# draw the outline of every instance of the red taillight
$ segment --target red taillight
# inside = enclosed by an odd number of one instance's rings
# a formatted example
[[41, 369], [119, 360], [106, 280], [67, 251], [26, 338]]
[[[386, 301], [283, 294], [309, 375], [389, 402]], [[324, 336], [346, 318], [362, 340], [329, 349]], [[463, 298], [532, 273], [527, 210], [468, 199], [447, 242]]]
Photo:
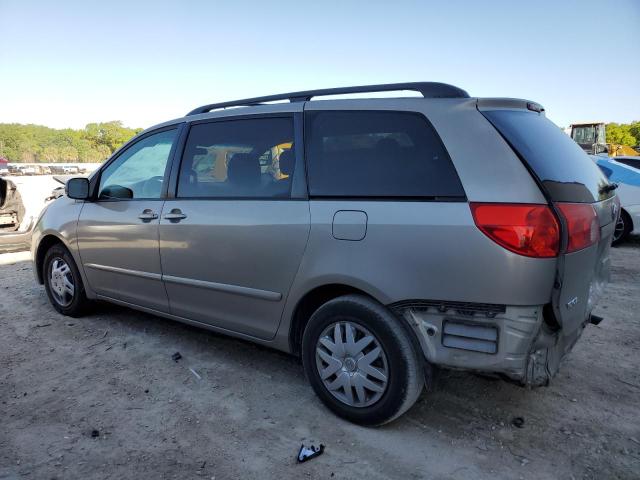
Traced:
[[584, 249], [598, 242], [600, 233], [597, 213], [591, 204], [579, 203], [557, 203], [556, 205], [567, 222], [568, 238], [567, 253], [569, 253]]
[[557, 220], [551, 209], [547, 205], [529, 204], [475, 203], [470, 203], [471, 211], [475, 222], [479, 229], [495, 242], [507, 249], [518, 254], [530, 257], [545, 258], [557, 256], [559, 248], [560, 228]]

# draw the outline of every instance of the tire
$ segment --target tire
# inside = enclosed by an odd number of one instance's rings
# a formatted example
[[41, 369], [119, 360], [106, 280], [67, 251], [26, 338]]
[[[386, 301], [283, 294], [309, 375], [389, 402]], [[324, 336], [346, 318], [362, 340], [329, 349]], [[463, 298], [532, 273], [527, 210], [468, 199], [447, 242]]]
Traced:
[[[51, 247], [45, 254], [43, 265], [43, 278], [47, 295], [53, 307], [60, 313], [66, 316], [79, 317], [87, 312], [90, 302], [86, 296], [80, 273], [73, 258], [67, 249], [59, 243]], [[73, 286], [73, 294], [68, 287], [69, 283]]]
[[617, 246], [624, 242], [632, 230], [632, 222], [630, 217], [626, 211], [622, 210], [617, 224], [616, 225], [614, 233], [614, 237], [612, 243], [613, 246]]
[[[311, 317], [305, 329], [302, 342], [302, 358], [304, 370], [315, 392], [327, 407], [337, 415], [355, 423], [366, 426], [378, 426], [389, 422], [400, 416], [414, 404], [424, 387], [424, 361], [413, 341], [407, 327], [382, 305], [363, 295], [347, 295], [330, 300], [319, 308]], [[347, 329], [352, 330], [350, 340]]]

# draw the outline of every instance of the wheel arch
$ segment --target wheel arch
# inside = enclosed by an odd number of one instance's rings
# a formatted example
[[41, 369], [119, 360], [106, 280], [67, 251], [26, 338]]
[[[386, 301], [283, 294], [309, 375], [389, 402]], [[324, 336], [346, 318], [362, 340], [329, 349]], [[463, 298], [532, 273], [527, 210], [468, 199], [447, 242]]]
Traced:
[[64, 241], [56, 235], [52, 234], [45, 234], [39, 242], [34, 254], [34, 261], [36, 272], [36, 277], [39, 284], [44, 284], [43, 271], [44, 258], [47, 252], [53, 245], [59, 244], [70, 251]]
[[388, 310], [397, 320], [400, 327], [405, 329], [417, 351], [424, 354], [415, 330], [404, 318], [398, 315], [383, 302], [374, 295], [360, 288], [344, 283], [329, 283], [317, 286], [308, 291], [298, 300], [291, 316], [288, 339], [289, 345], [289, 352], [297, 356], [301, 355], [302, 338], [305, 328], [310, 318], [317, 309], [325, 303], [335, 298], [346, 295], [352, 294], [356, 294], [364, 296], [378, 303]]
[[314, 287], [303, 295], [298, 301], [291, 316], [291, 320], [289, 328], [289, 346], [290, 352], [299, 357], [301, 351], [302, 337], [306, 326], [312, 314], [322, 305], [328, 301], [343, 295], [352, 294], [360, 294], [368, 297], [373, 298], [370, 294], [360, 289], [346, 284], [338, 283], [331, 283]]

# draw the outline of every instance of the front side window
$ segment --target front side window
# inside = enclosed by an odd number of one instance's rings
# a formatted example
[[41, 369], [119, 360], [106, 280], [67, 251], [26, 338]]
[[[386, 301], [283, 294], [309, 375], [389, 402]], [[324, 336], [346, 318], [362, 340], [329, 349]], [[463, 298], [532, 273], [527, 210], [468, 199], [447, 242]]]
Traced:
[[287, 117], [219, 121], [192, 125], [190, 130], [181, 164], [178, 186], [178, 198], [201, 198], [206, 197], [229, 198], [289, 198], [295, 161], [293, 141], [294, 131], [292, 118]]
[[101, 174], [99, 190], [99, 199], [160, 199], [164, 178], [170, 152], [177, 133], [177, 128], [160, 132], [146, 137], [132, 145], [103, 170]]
[[305, 118], [309, 184], [309, 194], [316, 197], [356, 197], [431, 198], [464, 197], [464, 192], [451, 160], [435, 131], [422, 115], [407, 112], [351, 111], [320, 111], [308, 113]]

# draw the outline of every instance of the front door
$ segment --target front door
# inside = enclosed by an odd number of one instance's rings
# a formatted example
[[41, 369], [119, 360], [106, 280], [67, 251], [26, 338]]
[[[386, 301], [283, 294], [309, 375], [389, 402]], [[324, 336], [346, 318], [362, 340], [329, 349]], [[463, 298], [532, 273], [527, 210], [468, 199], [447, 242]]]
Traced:
[[304, 170], [295, 166], [302, 158], [296, 159], [293, 120], [291, 114], [277, 117], [215, 121], [192, 125], [185, 146], [175, 198], [166, 200], [160, 223], [160, 242], [163, 276], [170, 303], [171, 313], [228, 330], [266, 339], [273, 337], [277, 329], [287, 295], [300, 263], [309, 232], [309, 208], [306, 198], [291, 193]]
[[149, 134], [132, 144], [111, 161], [101, 172], [95, 201], [86, 202], [83, 206], [78, 223], [78, 244], [84, 270], [91, 288], [99, 295], [164, 312], [168, 312], [168, 300], [162, 283], [158, 235], [159, 220], [163, 204], [163, 189], [177, 129], [173, 127]]

